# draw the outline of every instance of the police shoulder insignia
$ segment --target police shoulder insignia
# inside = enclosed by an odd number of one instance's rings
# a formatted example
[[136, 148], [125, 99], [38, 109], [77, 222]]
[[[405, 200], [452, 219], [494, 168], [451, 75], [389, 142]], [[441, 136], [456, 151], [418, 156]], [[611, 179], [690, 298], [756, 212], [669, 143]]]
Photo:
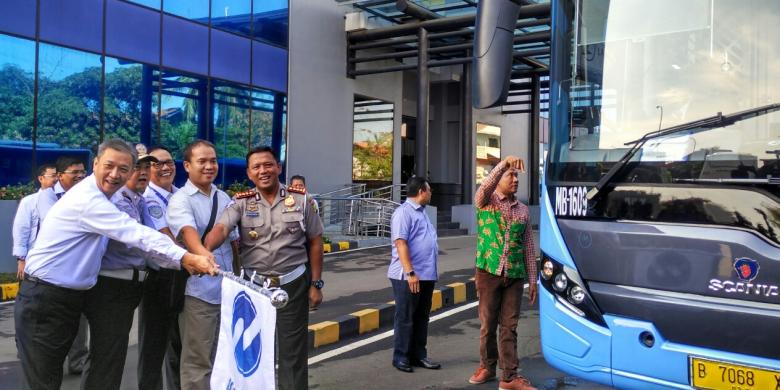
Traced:
[[254, 190], [250, 190], [248, 191], [238, 192], [234, 194], [234, 199], [241, 199], [253, 197], [255, 196], [255, 192]]
[[306, 188], [303, 186], [297, 185], [299, 186], [288, 186], [287, 189], [290, 192], [301, 194], [305, 194], [306, 192]]

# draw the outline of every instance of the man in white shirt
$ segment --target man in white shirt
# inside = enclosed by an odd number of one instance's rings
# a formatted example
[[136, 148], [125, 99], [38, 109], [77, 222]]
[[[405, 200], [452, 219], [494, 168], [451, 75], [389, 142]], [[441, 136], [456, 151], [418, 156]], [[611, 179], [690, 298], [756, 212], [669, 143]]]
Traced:
[[38, 196], [43, 191], [54, 186], [57, 181], [57, 172], [55, 164], [43, 164], [38, 169], [38, 174], [37, 179], [40, 185], [39, 191], [22, 198], [17, 209], [12, 228], [13, 247], [12, 251], [17, 260], [18, 265], [17, 274], [18, 279], [22, 281], [26, 255], [32, 247], [37, 235], [41, 218], [37, 208]]
[[[139, 354], [137, 373], [139, 390], [163, 390], [163, 368], [165, 372], [166, 390], [181, 390], [179, 365], [181, 353], [181, 340], [178, 322], [178, 317], [183, 304], [186, 281], [185, 272], [168, 269], [157, 269], [155, 263], [150, 263], [139, 310], [138, 342]], [[156, 146], [149, 149], [149, 154], [158, 160], [151, 165], [150, 182], [144, 194], [149, 214], [149, 218], [156, 230], [173, 237], [166, 219], [169, 200], [178, 189], [174, 184], [176, 173], [176, 164], [169, 150], [162, 146]]]
[[[204, 140], [196, 140], [186, 147], [184, 153], [184, 167], [189, 177], [187, 183], [171, 197], [168, 210], [168, 223], [175, 236], [180, 237], [191, 252], [197, 253], [208, 252], [203, 245], [203, 239], [227, 206], [231, 203], [231, 198], [213, 184], [218, 172], [216, 149], [212, 143]], [[221, 296], [221, 279], [189, 277], [185, 293], [184, 307], [179, 317], [179, 322], [182, 341], [181, 366], [181, 385], [183, 389], [208, 390], [216, 350], [215, 346], [219, 327]], [[221, 269], [227, 271], [232, 271], [232, 248], [229, 240], [215, 248], [213, 253]], [[235, 232], [232, 237], [237, 238]]]
[[122, 140], [110, 139], [100, 145], [93, 167], [94, 173], [69, 190], [48, 212], [33, 250], [28, 254], [24, 277], [15, 304], [15, 326], [21, 363], [27, 387], [34, 389], [59, 389], [62, 381], [62, 367], [65, 356], [77, 332], [80, 317], [84, 310], [86, 291], [96, 284], [101, 263], [109, 238], [145, 251], [148, 259], [166, 267], [186, 267], [191, 273], [215, 275], [218, 268], [210, 253], [192, 254], [175, 245], [167, 236], [138, 223], [111, 203], [110, 198], [126, 183], [132, 172], [137, 158], [136, 152]]

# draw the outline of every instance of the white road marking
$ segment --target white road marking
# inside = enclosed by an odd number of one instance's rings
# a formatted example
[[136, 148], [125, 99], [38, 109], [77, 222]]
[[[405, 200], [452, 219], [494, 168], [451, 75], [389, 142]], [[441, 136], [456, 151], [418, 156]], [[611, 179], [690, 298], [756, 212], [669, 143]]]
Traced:
[[[318, 363], [322, 361], [345, 353], [361, 347], [381, 340], [389, 337], [393, 335], [393, 330], [389, 330], [382, 333], [344, 346], [315, 356], [308, 359], [308, 364], [310, 365]], [[478, 305], [478, 301], [475, 301], [462, 306], [457, 307], [451, 310], [441, 313], [430, 318], [429, 323], [450, 316], [475, 307]]]

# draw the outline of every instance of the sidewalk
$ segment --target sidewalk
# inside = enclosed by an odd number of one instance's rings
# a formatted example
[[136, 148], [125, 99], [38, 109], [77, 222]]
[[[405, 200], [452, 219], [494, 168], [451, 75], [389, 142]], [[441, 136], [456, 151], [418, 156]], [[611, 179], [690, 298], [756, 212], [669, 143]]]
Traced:
[[[310, 312], [309, 348], [312, 353], [317, 348], [379, 329], [384, 325], [392, 324], [393, 305], [387, 304], [393, 299], [392, 290], [386, 274], [391, 255], [390, 245], [381, 247], [353, 251], [325, 257], [323, 278], [326, 283], [323, 303], [318, 310]], [[436, 289], [442, 291], [434, 296], [434, 308], [465, 303], [476, 299], [473, 283], [470, 279], [474, 276], [474, 259], [476, 248], [476, 236], [460, 236], [439, 238], [439, 280], [436, 284]], [[538, 231], [534, 230], [534, 234], [538, 255]]]

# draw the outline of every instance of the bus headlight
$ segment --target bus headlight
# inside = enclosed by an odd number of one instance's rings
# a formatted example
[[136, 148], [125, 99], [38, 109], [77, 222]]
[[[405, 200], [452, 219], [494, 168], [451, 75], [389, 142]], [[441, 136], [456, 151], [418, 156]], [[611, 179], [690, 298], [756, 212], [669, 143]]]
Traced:
[[583, 302], [585, 298], [585, 291], [579, 286], [574, 285], [571, 289], [570, 289], [568, 294], [570, 299], [572, 303], [577, 304], [579, 304]]
[[563, 273], [558, 273], [555, 277], [553, 282], [553, 286], [556, 291], [561, 292], [565, 291], [568, 283], [568, 279], [566, 275]]
[[553, 275], [554, 271], [554, 266], [552, 262], [553, 261], [548, 260], [543, 263], [543, 266], [541, 274], [541, 275], [545, 280], [549, 280]]

